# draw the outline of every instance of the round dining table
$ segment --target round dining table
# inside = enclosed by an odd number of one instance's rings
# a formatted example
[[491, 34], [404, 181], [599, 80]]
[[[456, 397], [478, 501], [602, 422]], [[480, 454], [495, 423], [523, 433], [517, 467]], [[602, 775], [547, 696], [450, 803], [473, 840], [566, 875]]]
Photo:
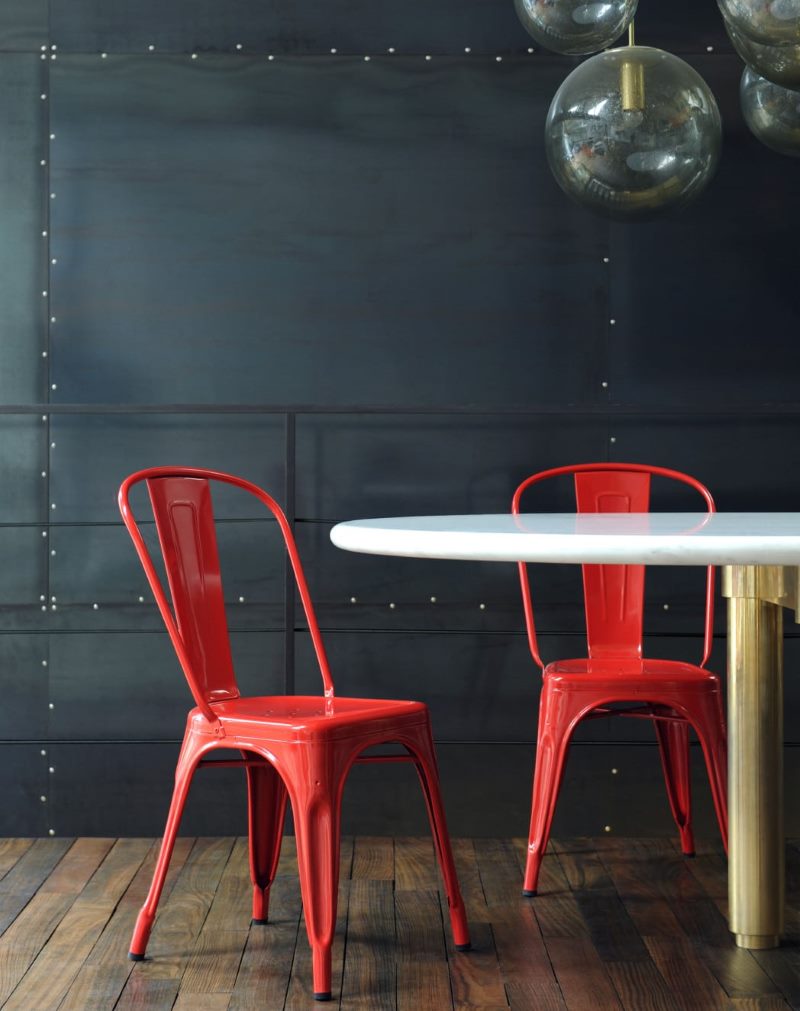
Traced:
[[785, 881], [783, 782], [783, 608], [797, 610], [800, 563], [800, 513], [652, 513], [587, 514], [563, 513], [459, 515], [440, 515], [353, 520], [336, 524], [331, 531], [332, 542], [342, 549], [379, 555], [506, 562], [723, 566], [722, 592], [728, 601], [728, 681], [729, 925], [739, 946], [752, 949], [777, 947], [783, 930]]

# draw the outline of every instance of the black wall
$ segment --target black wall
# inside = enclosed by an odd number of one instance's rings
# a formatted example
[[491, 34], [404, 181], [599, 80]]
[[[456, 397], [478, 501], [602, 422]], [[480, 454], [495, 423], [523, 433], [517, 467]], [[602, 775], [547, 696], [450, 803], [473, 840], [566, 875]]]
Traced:
[[[121, 478], [142, 466], [173, 463], [224, 468], [264, 484], [286, 505], [295, 525], [340, 692], [423, 698], [432, 708], [452, 826], [456, 833], [501, 834], [526, 831], [538, 677], [526, 652], [514, 567], [374, 558], [337, 552], [327, 539], [332, 522], [356, 516], [505, 510], [518, 480], [541, 467], [590, 460], [646, 461], [686, 470], [710, 485], [721, 509], [798, 508], [797, 161], [771, 154], [748, 134], [738, 109], [739, 62], [728, 45], [714, 1], [640, 0], [637, 39], [681, 54], [705, 76], [722, 106], [726, 144], [717, 178], [695, 206], [646, 225], [611, 225], [568, 203], [548, 174], [542, 146], [543, 121], [554, 91], [577, 61], [531, 50], [509, 0], [279, 2], [14, 0], [0, 7], [0, 674], [3, 693], [0, 834], [155, 833], [161, 830], [184, 715], [190, 701], [118, 516], [114, 497]], [[272, 528], [249, 508], [224, 499], [219, 509], [235, 650], [245, 691], [318, 690], [307, 638], [296, 615]], [[557, 827], [561, 832], [670, 831], [655, 750], [644, 727], [617, 722], [588, 724], [574, 749]], [[418, 831], [425, 815], [409, 769], [356, 770], [346, 799], [349, 831]], [[700, 654], [699, 573], [663, 571], [653, 577], [648, 616], [652, 652], [689, 659]], [[550, 568], [540, 574], [543, 640], [550, 656], [580, 650], [576, 573]], [[229, 832], [245, 822], [238, 774], [201, 774], [185, 825], [189, 831]], [[787, 754], [792, 784], [798, 735], [800, 638], [787, 641]], [[711, 829], [707, 790], [700, 785], [698, 821]], [[722, 639], [713, 659], [724, 670]]]

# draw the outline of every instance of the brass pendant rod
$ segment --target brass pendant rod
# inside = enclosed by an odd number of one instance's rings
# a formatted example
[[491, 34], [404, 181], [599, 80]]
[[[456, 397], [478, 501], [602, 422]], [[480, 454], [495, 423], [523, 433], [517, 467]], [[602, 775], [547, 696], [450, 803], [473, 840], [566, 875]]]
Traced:
[[635, 35], [634, 20], [631, 20], [628, 30], [628, 45], [631, 47], [635, 46]]

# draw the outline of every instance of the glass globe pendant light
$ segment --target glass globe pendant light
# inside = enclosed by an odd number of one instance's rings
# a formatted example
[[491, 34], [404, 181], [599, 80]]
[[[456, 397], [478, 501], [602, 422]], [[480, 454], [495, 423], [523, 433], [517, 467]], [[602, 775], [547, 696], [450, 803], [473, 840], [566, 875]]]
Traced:
[[740, 57], [761, 76], [774, 83], [789, 88], [800, 87], [800, 38], [796, 44], [787, 43], [781, 44], [765, 44], [750, 38], [728, 21], [724, 20], [727, 33]]
[[800, 87], [800, 0], [717, 0], [728, 35], [741, 58], [761, 76], [774, 83], [787, 87]]
[[786, 89], [759, 76], [751, 67], [746, 67], [741, 78], [740, 97], [743, 114], [749, 128], [759, 141], [776, 152], [795, 157], [800, 157], [800, 90]]
[[724, 21], [738, 33], [757, 43], [770, 46], [800, 43], [800, 0], [717, 0]]
[[714, 174], [721, 150], [721, 119], [713, 94], [698, 73], [685, 62], [662, 50], [634, 45], [632, 24], [628, 46], [607, 51], [585, 61], [566, 78], [553, 99], [546, 121], [545, 144], [549, 166], [561, 188], [576, 201], [601, 214], [623, 220], [642, 218], [688, 203], [702, 191]]
[[535, 41], [545, 48], [562, 54], [583, 55], [607, 48], [622, 35], [635, 15], [638, 0], [527, 0], [514, 0], [515, 8], [522, 24]]

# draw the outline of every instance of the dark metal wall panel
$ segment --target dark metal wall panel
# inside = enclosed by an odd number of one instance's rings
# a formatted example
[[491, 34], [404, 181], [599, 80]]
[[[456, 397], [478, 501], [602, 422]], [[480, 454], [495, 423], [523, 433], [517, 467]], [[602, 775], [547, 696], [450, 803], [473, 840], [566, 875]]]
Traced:
[[219, 57], [197, 60], [155, 57], [67, 57], [54, 68], [53, 249], [58, 260], [53, 279], [52, 367], [59, 401], [439, 404], [446, 388], [451, 402], [494, 405], [599, 401], [603, 351], [606, 225], [561, 205], [539, 141], [540, 124], [564, 68], [553, 61], [392, 60], [306, 59], [275, 61]]
[[2, 54], [0, 58], [0, 92], [4, 96], [0, 108], [0, 215], [3, 225], [0, 242], [0, 347], [3, 351], [0, 372], [0, 403], [28, 403], [43, 400], [45, 391], [45, 363], [40, 354], [46, 347], [44, 334], [47, 315], [47, 250], [42, 231], [46, 229], [46, 167], [39, 163], [47, 156], [46, 128], [46, 104], [39, 96], [46, 91], [46, 74], [38, 55]]
[[[121, 524], [105, 526], [69, 526], [50, 528], [50, 544], [57, 552], [50, 562], [50, 587], [57, 600], [62, 617], [65, 608], [78, 609], [74, 619], [86, 630], [110, 627], [136, 629], [151, 627], [160, 629], [162, 625], [143, 571], [126, 530]], [[230, 627], [280, 628], [283, 623], [284, 569], [283, 543], [275, 523], [254, 521], [218, 521], [217, 538], [225, 597], [229, 607]], [[154, 523], [140, 527], [155, 562], [160, 556]], [[0, 574], [0, 601], [2, 597], [2, 578]]]
[[7, 837], [41, 836], [46, 834], [48, 826], [48, 792], [51, 781], [48, 771], [47, 746], [33, 743], [10, 743], [4, 740], [0, 747], [0, 794], [3, 798], [3, 803], [0, 807], [0, 835]]
[[607, 423], [604, 417], [587, 417], [568, 413], [552, 418], [506, 418], [488, 415], [301, 416], [297, 425], [297, 513], [301, 518], [331, 520], [398, 514], [493, 512], [509, 510], [513, 492], [520, 480], [539, 469], [563, 463], [607, 458]]
[[612, 427], [616, 440], [612, 448], [612, 458], [617, 460], [644, 461], [681, 470], [693, 475], [706, 484], [714, 496], [719, 509], [729, 511], [763, 510], [767, 507], [777, 510], [796, 511], [800, 500], [797, 476], [800, 459], [800, 417], [794, 415], [757, 417], [737, 416], [735, 402], [730, 405], [731, 413], [718, 416], [696, 417], [657, 417], [617, 418]]
[[[52, 35], [61, 50], [143, 52], [152, 44], [160, 51], [231, 50], [239, 43], [247, 50], [326, 52], [334, 46], [341, 52], [372, 53], [395, 47], [397, 52], [452, 53], [471, 47], [474, 52], [524, 51], [532, 42], [516, 18], [511, 0], [430, 0], [415, 4], [398, 4], [389, 0], [333, 0], [299, 4], [280, 0], [228, 0], [223, 4], [210, 0], [142, 0], [134, 6], [123, 3], [98, 3], [94, 0], [50, 0]], [[637, 19], [643, 44], [700, 52], [709, 44], [727, 44], [718, 11], [713, 2], [698, 4], [696, 0], [642, 0]]]
[[27, 634], [2, 634], [0, 638], [0, 683], [2, 687], [3, 705], [0, 709], [0, 739], [5, 740], [38, 740], [47, 736], [48, 723], [49, 647], [46, 636]]
[[0, 527], [0, 557], [2, 561], [0, 568], [0, 607], [15, 605], [29, 606], [35, 604], [40, 605], [40, 597], [46, 588], [47, 558], [47, 538], [42, 538], [40, 529], [29, 527]]
[[735, 57], [710, 56], [691, 60], [711, 86], [720, 103], [724, 125], [724, 148], [718, 174], [698, 202], [680, 213], [635, 226], [612, 226], [609, 316], [616, 319], [610, 346], [610, 390], [613, 400], [627, 404], [717, 407], [724, 410], [744, 404], [796, 402], [800, 347], [788, 336], [797, 332], [800, 319], [800, 298], [794, 272], [796, 237], [800, 200], [794, 159], [777, 156], [755, 140], [742, 120], [737, 89], [743, 64]]
[[[174, 740], [182, 737], [187, 712], [195, 705], [166, 635], [162, 633], [98, 633], [54, 634], [50, 636], [49, 679], [52, 704], [50, 730], [53, 737], [59, 740]], [[275, 694], [284, 692], [283, 635], [273, 632], [253, 633], [232, 633], [232, 646], [240, 688], [245, 695]]]
[[0, 10], [0, 52], [5, 52], [21, 50], [41, 52], [41, 47], [49, 48], [48, 29], [48, 0], [3, 0]]
[[[116, 522], [120, 519], [116, 499], [119, 483], [132, 472], [150, 466], [172, 465], [195, 466], [230, 471], [271, 489], [279, 500], [283, 498], [285, 444], [284, 423], [280, 415], [178, 414], [165, 415], [134, 413], [130, 415], [119, 414], [53, 415], [51, 423], [52, 447], [51, 499], [57, 505], [51, 516], [61, 522]], [[251, 496], [238, 490], [214, 487], [213, 496], [217, 518], [264, 518], [265, 508]], [[146, 518], [146, 492], [139, 490], [137, 515]]]
[[47, 425], [39, 415], [0, 415], [0, 508], [0, 522], [14, 524], [46, 522], [48, 515], [46, 493], [46, 478], [42, 478], [42, 471], [47, 469]]

